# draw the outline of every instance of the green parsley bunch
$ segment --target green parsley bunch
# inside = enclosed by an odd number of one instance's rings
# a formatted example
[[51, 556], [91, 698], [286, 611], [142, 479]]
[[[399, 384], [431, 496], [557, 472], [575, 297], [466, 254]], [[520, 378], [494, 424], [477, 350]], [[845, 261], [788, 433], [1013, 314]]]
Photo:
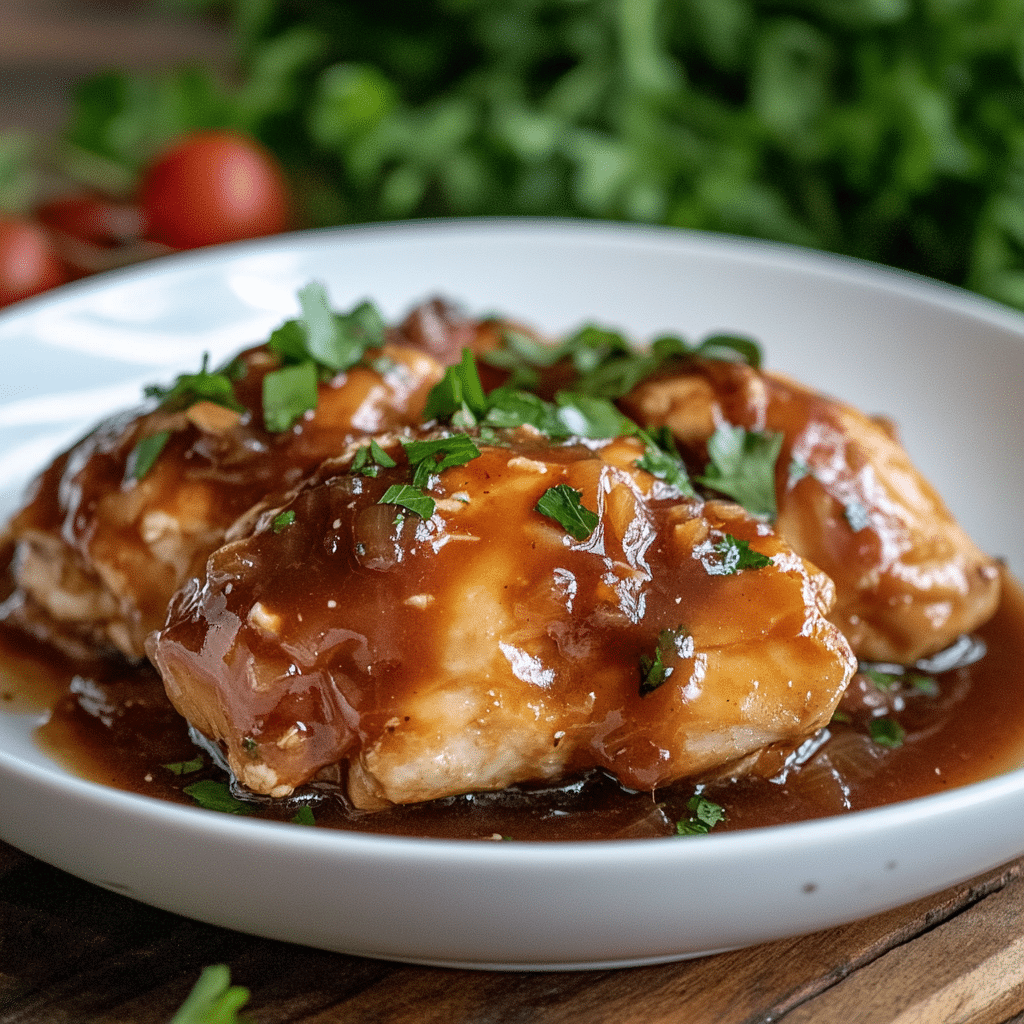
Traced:
[[227, 83], [200, 66], [157, 77], [111, 72], [83, 84], [66, 138], [68, 146], [127, 168], [137, 167], [162, 141], [186, 128], [230, 125], [251, 132], [271, 147], [289, 168], [309, 225], [443, 215], [546, 215], [626, 220], [728, 232], [815, 247], [909, 269], [1024, 306], [1024, 0], [392, 0], [234, 0], [162, 0], [167, 5], [229, 18], [238, 60], [238, 78]]

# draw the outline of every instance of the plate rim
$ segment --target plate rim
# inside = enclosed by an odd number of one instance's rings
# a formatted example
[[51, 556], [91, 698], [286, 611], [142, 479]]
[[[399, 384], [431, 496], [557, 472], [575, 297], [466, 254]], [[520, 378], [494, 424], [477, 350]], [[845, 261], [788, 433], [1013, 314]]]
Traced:
[[[0, 749], [0, 777], [16, 775], [37, 785], [109, 811], [122, 809], [163, 825], [179, 823], [222, 841], [237, 836], [265, 836], [275, 847], [293, 852], [384, 857], [395, 862], [419, 861], [427, 853], [439, 864], [457, 850], [457, 860], [491, 866], [517, 862], [523, 865], [567, 867], [585, 850], [590, 861], [621, 861], [622, 851], [683, 866], [801, 843], [825, 848], [849, 834], [892, 834], [922, 821], [937, 821], [968, 808], [978, 811], [1013, 794], [1024, 799], [1024, 766], [944, 792], [838, 816], [703, 836], [698, 843], [669, 842], [665, 839], [571, 840], [510, 843], [356, 833], [333, 829], [307, 830], [287, 824], [234, 817], [121, 790], [74, 775], [44, 752], [49, 764], [37, 764]], [[194, 273], [241, 258], [314, 244], [377, 243], [433, 236], [485, 239], [505, 235], [602, 239], [608, 247], [662, 246], [678, 253], [681, 249], [708, 250], [720, 257], [760, 263], [767, 259], [784, 268], [904, 295], [1004, 329], [1024, 347], [1024, 314], [982, 296], [908, 271], [788, 244], [694, 230], [613, 222], [597, 222], [544, 218], [471, 218], [345, 226], [310, 230], [167, 256], [154, 261], [86, 278], [0, 311], [0, 342], [10, 327], [55, 305], [71, 304], [109, 287]], [[22, 715], [0, 708], [0, 718]]]

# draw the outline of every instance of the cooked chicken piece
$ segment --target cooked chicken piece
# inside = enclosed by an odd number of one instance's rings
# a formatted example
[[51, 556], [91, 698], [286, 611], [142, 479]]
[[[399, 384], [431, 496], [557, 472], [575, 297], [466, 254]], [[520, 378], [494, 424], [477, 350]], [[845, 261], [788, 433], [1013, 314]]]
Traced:
[[838, 597], [830, 619], [840, 627], [861, 659], [908, 664], [942, 649], [992, 616], [1000, 599], [999, 575], [995, 561], [980, 551], [950, 514], [940, 497], [915, 468], [887, 422], [870, 418], [845, 404], [801, 386], [780, 375], [725, 361], [691, 361], [646, 379], [620, 402], [626, 413], [644, 425], [669, 427], [687, 457], [700, 465], [707, 461], [706, 443], [722, 422], [754, 431], [781, 432], [783, 439], [775, 470], [777, 529], [794, 549], [833, 579]]
[[[242, 413], [207, 400], [175, 411], [155, 403], [111, 417], [53, 463], [32, 486], [27, 503], [8, 526], [7, 539], [17, 545], [14, 562], [15, 592], [4, 607], [4, 619], [74, 653], [113, 650], [133, 659], [143, 658], [146, 634], [163, 624], [171, 594], [193, 573], [199, 571], [234, 519], [270, 491], [291, 486], [323, 459], [341, 452], [352, 437], [417, 424], [430, 389], [442, 375], [443, 364], [457, 361], [464, 346], [486, 348], [496, 345], [502, 322], [473, 320], [450, 304], [435, 300], [412, 311], [361, 363], [319, 385], [317, 407], [289, 429], [274, 433], [265, 428], [260, 410], [263, 377], [280, 363], [264, 344], [238, 357], [244, 373], [233, 385]], [[135, 474], [140, 439], [159, 438], [165, 431], [170, 436], [149, 471]]]
[[[173, 703], [197, 730], [221, 748], [235, 777], [252, 792], [284, 798], [326, 769], [345, 779], [348, 798], [358, 808], [373, 809], [604, 769], [628, 788], [647, 792], [679, 778], [743, 774], [765, 749], [785, 754], [827, 723], [856, 665], [845, 638], [827, 619], [834, 593], [828, 578], [793, 552], [777, 533], [730, 502], [690, 500], [634, 465], [644, 450], [636, 439], [556, 444], [526, 427], [488, 443], [476, 436], [477, 455], [419, 481], [433, 505], [414, 511], [395, 503], [394, 487], [409, 486], [423, 451], [379, 438], [391, 466], [364, 477], [350, 455], [325, 463], [284, 502], [251, 511], [175, 598], [165, 627], [150, 638], [148, 649]], [[440, 446], [464, 446], [467, 435], [453, 435]]]

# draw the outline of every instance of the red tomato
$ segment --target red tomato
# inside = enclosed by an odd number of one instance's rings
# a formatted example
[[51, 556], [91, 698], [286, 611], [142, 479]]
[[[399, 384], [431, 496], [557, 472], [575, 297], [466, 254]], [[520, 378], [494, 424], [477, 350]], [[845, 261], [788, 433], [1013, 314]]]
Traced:
[[95, 245], [111, 247], [130, 243], [141, 237], [143, 225], [142, 213], [135, 205], [117, 201], [86, 192], [61, 196], [38, 207], [35, 212], [36, 219], [49, 229]]
[[155, 160], [144, 173], [138, 198], [146, 219], [146, 238], [171, 246], [184, 249], [268, 235], [286, 230], [289, 220], [288, 188], [277, 159], [255, 142], [233, 131], [213, 130], [188, 134]]
[[41, 226], [25, 219], [0, 216], [0, 308], [65, 283], [69, 275], [50, 238]]

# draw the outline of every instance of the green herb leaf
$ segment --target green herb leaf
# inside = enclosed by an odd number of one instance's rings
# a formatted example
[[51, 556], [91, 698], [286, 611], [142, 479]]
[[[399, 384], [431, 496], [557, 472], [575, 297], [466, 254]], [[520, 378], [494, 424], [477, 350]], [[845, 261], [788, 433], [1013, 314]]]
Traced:
[[398, 505], [409, 510], [424, 519], [430, 519], [434, 512], [436, 502], [417, 487], [405, 484], [399, 484], [390, 486], [379, 500], [378, 504], [391, 504]]
[[439, 473], [448, 468], [466, 464], [482, 454], [469, 435], [459, 433], [446, 437], [423, 441], [402, 442], [409, 464], [416, 467], [412, 483], [416, 487], [425, 487], [430, 475]]
[[690, 812], [689, 816], [680, 820], [676, 824], [676, 835], [681, 836], [706, 835], [715, 826], [726, 819], [726, 813], [723, 807], [696, 793], [687, 803], [687, 808]]
[[254, 812], [253, 805], [239, 800], [232, 795], [227, 783], [208, 779], [202, 780], [184, 788], [183, 792], [196, 802], [200, 807], [221, 812], [239, 815], [247, 815]]
[[681, 626], [674, 629], [667, 629], [660, 631], [653, 655], [641, 655], [640, 666], [641, 679], [639, 688], [640, 696], [644, 697], [660, 687], [673, 674], [674, 666], [666, 664], [666, 658], [674, 658], [687, 655], [684, 646], [690, 638], [689, 631]]
[[272, 533], [278, 534], [294, 524], [296, 520], [296, 512], [292, 509], [288, 509], [282, 511], [275, 516], [271, 524]]
[[859, 668], [860, 673], [870, 680], [879, 690], [886, 692], [890, 691], [900, 683], [902, 678], [902, 674], [884, 671], [861, 664]]
[[747, 337], [729, 334], [717, 334], [703, 338], [694, 351], [695, 355], [709, 359], [729, 360], [738, 358], [755, 369], [760, 369], [763, 361], [761, 346], [755, 341]]
[[204, 760], [201, 755], [197, 755], [196, 757], [188, 761], [165, 764], [162, 766], [167, 770], [178, 776], [192, 774], [200, 770], [204, 767]]
[[208, 371], [209, 354], [205, 352], [199, 373], [179, 375], [169, 389], [155, 384], [144, 388], [145, 396], [158, 399], [162, 407], [172, 411], [184, 410], [201, 401], [208, 401], [231, 409], [238, 412], [245, 412], [244, 408], [235, 396], [232, 376], [229, 370]]
[[571, 389], [577, 394], [612, 400], [624, 395], [670, 360], [697, 355], [712, 359], [743, 359], [758, 368], [761, 364], [760, 347], [749, 338], [723, 334], [710, 336], [694, 347], [679, 337], [666, 335], [658, 338], [645, 350], [635, 349], [621, 332], [591, 324], [583, 327], [557, 345], [546, 344], [511, 331], [503, 336], [504, 347], [483, 357], [489, 364], [512, 373], [511, 387], [534, 386], [538, 376], [537, 370], [550, 367], [562, 360], [570, 360], [578, 376]]
[[940, 691], [939, 683], [933, 676], [917, 673], [910, 673], [907, 678], [911, 686], [915, 692], [923, 696], [934, 697], [939, 695]]
[[549, 437], [557, 438], [570, 436], [571, 430], [562, 419], [558, 407], [534, 394], [511, 388], [503, 387], [493, 390], [488, 397], [488, 406], [481, 420], [481, 424], [497, 429], [513, 429], [523, 426], [530, 426]]
[[547, 489], [537, 502], [535, 510], [559, 523], [568, 534], [577, 540], [583, 540], [589, 537], [600, 522], [599, 515], [582, 505], [582, 492], [562, 483], [551, 488]]
[[772, 565], [772, 559], [752, 549], [748, 541], [736, 538], [730, 534], [724, 534], [722, 538], [710, 546], [717, 558], [713, 559], [702, 557], [702, 563], [710, 575], [732, 575], [745, 570], [756, 570]]
[[661, 644], [656, 646], [654, 656], [641, 655], [640, 662], [641, 679], [639, 689], [641, 697], [646, 696], [661, 686], [671, 674], [673, 669], [665, 666], [662, 656]]
[[308, 804], [300, 807], [291, 819], [291, 823], [309, 826], [313, 826], [316, 824], [314, 812]]
[[471, 425], [486, 411], [488, 404], [473, 354], [469, 349], [464, 349], [459, 363], [446, 368], [444, 375], [428, 395], [423, 414], [424, 421], [436, 420], [447, 421], [457, 414], [463, 413], [468, 422], [462, 425]]
[[566, 433], [582, 437], [601, 439], [633, 434], [637, 431], [636, 424], [625, 416], [609, 399], [575, 392], [559, 392], [555, 397], [558, 420], [564, 425]]
[[373, 478], [377, 477], [381, 468], [394, 468], [398, 463], [385, 451], [375, 439], [371, 439], [369, 444], [359, 447], [354, 456], [350, 470], [351, 474], [358, 474]]
[[579, 374], [583, 376], [621, 356], [628, 357], [635, 355], [633, 347], [621, 332], [596, 324], [586, 324], [564, 339], [560, 345], [564, 357], [568, 357]]
[[656, 437], [650, 433], [641, 431], [639, 435], [645, 444], [645, 454], [635, 461], [636, 466], [675, 488], [685, 497], [696, 497], [695, 493], [687, 471], [671, 433], [665, 429]]
[[150, 471], [172, 435], [170, 431], [164, 430], [142, 438], [137, 442], [129, 456], [127, 467], [129, 477], [137, 481], [142, 480]]
[[369, 450], [372, 457], [378, 466], [385, 468], [394, 468], [397, 464], [395, 460], [390, 456], [376, 440], [371, 438], [369, 446]]
[[267, 346], [281, 361], [282, 367], [266, 374], [263, 381], [264, 423], [270, 432], [281, 432], [288, 429], [306, 413], [317, 408], [319, 383], [322, 370], [328, 376], [351, 368], [362, 360], [367, 350], [384, 345], [386, 326], [380, 313], [372, 303], [359, 303], [348, 314], [338, 314], [331, 309], [326, 289], [319, 282], [311, 282], [297, 292], [303, 315], [298, 319], [287, 321], [271, 333]]
[[307, 353], [319, 366], [337, 372], [349, 369], [361, 360], [367, 348], [378, 348], [384, 343], [386, 328], [383, 318], [375, 306], [368, 302], [360, 303], [347, 314], [337, 314], [331, 309], [326, 289], [317, 282], [311, 282], [299, 291], [298, 295], [303, 314], [302, 323], [305, 329], [305, 348]]
[[921, 696], [936, 696], [940, 691], [938, 682], [933, 676], [918, 672], [888, 671], [862, 662], [858, 667], [858, 671], [875, 685], [881, 692], [888, 692], [902, 686]]
[[610, 399], [620, 398], [653, 373], [661, 365], [661, 360], [652, 352], [630, 352], [614, 355], [599, 363], [578, 379], [573, 388], [580, 393]]
[[742, 427], [722, 423], [708, 441], [709, 465], [698, 481], [708, 487], [731, 498], [752, 514], [773, 519], [777, 513], [775, 489], [775, 467], [783, 442], [783, 434], [772, 432], [751, 432]]
[[318, 400], [318, 377], [315, 364], [310, 361], [296, 364], [290, 364], [269, 372], [263, 377], [262, 388], [263, 418], [266, 429], [273, 433], [280, 433], [289, 429], [308, 412], [316, 408]]
[[188, 996], [168, 1024], [241, 1024], [242, 1019], [236, 1012], [248, 1002], [250, 995], [249, 990], [240, 986], [231, 986], [229, 967], [219, 964], [205, 968]]
[[307, 333], [302, 320], [290, 320], [283, 323], [272, 332], [266, 345], [270, 351], [277, 355], [284, 365], [306, 362], [311, 359], [307, 346]]
[[901, 725], [893, 719], [887, 718], [872, 718], [869, 724], [869, 731], [872, 740], [880, 746], [891, 749], [896, 749], [902, 746], [905, 738], [905, 731]]

